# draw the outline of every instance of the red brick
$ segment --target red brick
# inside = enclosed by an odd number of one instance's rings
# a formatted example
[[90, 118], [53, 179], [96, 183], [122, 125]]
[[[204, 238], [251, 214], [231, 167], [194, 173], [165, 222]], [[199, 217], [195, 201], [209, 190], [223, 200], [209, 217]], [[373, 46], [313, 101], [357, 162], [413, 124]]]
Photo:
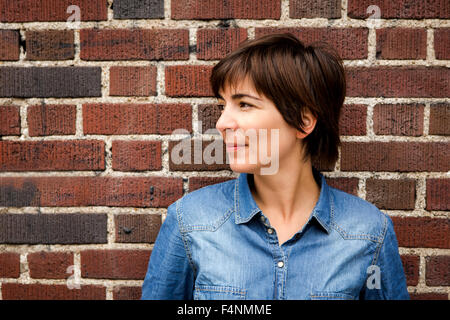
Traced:
[[434, 43], [435, 55], [436, 59], [439, 59], [446, 60], [450, 59], [450, 28], [437, 28], [434, 32]]
[[25, 35], [26, 41], [26, 60], [69, 60], [74, 58], [74, 34], [73, 30], [46, 30], [42, 31], [26, 31]]
[[426, 184], [426, 190], [427, 188], [426, 197], [426, 210], [450, 210], [450, 179], [427, 179]]
[[176, 97], [200, 97], [213, 96], [213, 94], [209, 81], [213, 66], [195, 65], [186, 65], [184, 66], [167, 66], [165, 69], [165, 92], [167, 96]]
[[142, 288], [140, 287], [131, 287], [121, 286], [119, 287], [114, 287], [113, 296], [113, 300], [140, 300], [142, 293]]
[[309, 45], [320, 41], [325, 42], [337, 51], [341, 58], [346, 60], [357, 59], [365, 59], [368, 55], [368, 28], [307, 28], [294, 27], [288, 28], [255, 28], [255, 37], [258, 38], [266, 34], [290, 32], [306, 45]]
[[199, 20], [222, 19], [279, 19], [281, 15], [281, 1], [279, 0], [264, 1], [256, 0], [241, 0], [219, 1], [195, 0], [179, 0], [175, 1], [171, 1], [171, 19], [195, 19]]
[[395, 231], [398, 241], [399, 247], [430, 248], [450, 248], [450, 240], [449, 236], [450, 228], [449, 219], [441, 218], [413, 217], [392, 217]]
[[20, 130], [21, 126], [20, 123], [20, 108], [17, 106], [0, 106], [0, 135], [20, 135]]
[[2, 252], [4, 253], [0, 253], [0, 278], [18, 278], [20, 275], [20, 254], [12, 252]]
[[30, 136], [64, 135], [74, 135], [76, 132], [76, 105], [52, 105], [40, 104], [42, 105], [29, 106], [27, 110], [28, 132]]
[[161, 149], [161, 141], [128, 141], [116, 140], [112, 142], [112, 166], [113, 170], [122, 171], [135, 171], [158, 170], [162, 170]]
[[[9, 206], [13, 207], [34, 206], [66, 207], [81, 206], [146, 207], [166, 207], [183, 196], [183, 182], [181, 178], [158, 177], [3, 177], [0, 181], [0, 206]], [[150, 189], [153, 185], [154, 191], [150, 194]]]
[[97, 140], [81, 140], [59, 141], [0, 141], [0, 171], [50, 171], [73, 170], [105, 170], [104, 142]]
[[358, 187], [359, 179], [357, 178], [343, 178], [345, 177], [337, 178], [331, 178], [327, 177], [326, 180], [327, 184], [332, 187], [356, 196], [358, 196]]
[[289, 0], [289, 14], [290, 18], [320, 18], [335, 19], [341, 17], [341, 0], [319, 0], [314, 1], [294, 0]]
[[375, 14], [372, 10], [367, 13], [367, 8], [372, 5], [378, 6], [379, 8], [380, 17], [384, 19], [419, 19], [442, 18], [450, 18], [450, 6], [448, 0], [430, 0], [418, 1], [400, 0], [396, 1], [384, 0], [348, 0], [348, 17], [358, 19], [365, 19]]
[[187, 60], [189, 57], [189, 31], [182, 29], [80, 29], [80, 58], [83, 60]]
[[221, 134], [217, 131], [216, 126], [216, 124], [221, 115], [221, 113], [220, 109], [217, 105], [213, 104], [202, 104], [198, 106], [198, 120], [201, 121], [201, 129], [203, 134], [205, 134], [207, 130], [209, 134], [213, 133], [218, 135]]
[[221, 59], [234, 50], [244, 41], [247, 39], [247, 30], [242, 28], [229, 28], [225, 29], [199, 29], [197, 32], [197, 59], [202, 60], [208, 60]]
[[398, 209], [411, 210], [415, 208], [415, 179], [386, 180], [376, 179], [367, 179], [366, 184], [366, 200], [372, 203], [381, 209], [391, 209], [393, 210]]
[[427, 67], [423, 66], [413, 67], [406, 67], [400, 66], [396, 67], [386, 66], [381, 67], [350, 67], [346, 68], [347, 91], [347, 96], [352, 97], [417, 97], [443, 98], [449, 96], [450, 88], [450, 83], [448, 80], [450, 77], [450, 69], [445, 67]]
[[20, 39], [19, 30], [0, 30], [0, 60], [7, 61], [19, 60], [20, 53], [19, 40]]
[[229, 180], [236, 179], [233, 177], [190, 177], [189, 180], [189, 192], [199, 189], [206, 186], [224, 182]]
[[376, 40], [377, 38], [376, 53], [377, 59], [426, 59], [427, 34], [426, 29], [414, 28], [383, 28], [376, 30]]
[[430, 256], [426, 257], [426, 282], [427, 286], [450, 286], [450, 256], [440, 255], [442, 256]]
[[31, 278], [54, 279], [65, 279], [71, 276], [74, 272], [68, 272], [68, 267], [74, 265], [73, 253], [65, 252], [48, 252], [42, 251], [40, 252], [29, 253], [27, 257], [30, 275]]
[[425, 143], [421, 142], [343, 142], [341, 148], [341, 171], [400, 171], [404, 172], [413, 171], [422, 171], [445, 172], [450, 170], [450, 148], [449, 143], [442, 142], [429, 142]]
[[405, 275], [407, 280], [407, 285], [410, 286], [414, 286], [418, 284], [419, 276], [419, 270], [420, 258], [419, 256], [411, 255], [402, 255], [401, 258]]
[[83, 105], [83, 126], [84, 134], [105, 134], [110, 135], [115, 134], [119, 135], [123, 134], [170, 134], [177, 129], [184, 129], [191, 133], [192, 129], [192, 110], [190, 104], [106, 104], [87, 104]]
[[374, 107], [373, 120], [374, 132], [378, 135], [390, 135], [413, 136], [419, 136], [423, 134], [424, 110], [424, 104], [397, 105], [383, 104], [379, 104]]
[[161, 225], [161, 214], [120, 214], [115, 216], [116, 243], [151, 243], [155, 242], [157, 236]]
[[125, 67], [119, 66], [112, 66], [110, 69], [110, 90], [109, 94], [112, 96], [152, 96], [156, 95], [156, 83], [157, 71], [156, 66], [136, 67], [129, 66]]
[[9, 283], [2, 283], [2, 298], [5, 300], [106, 300], [106, 288], [102, 286], [92, 285], [81, 285], [80, 289], [72, 288], [74, 289], [69, 289], [66, 285], [44, 284], [31, 284]]
[[25, 0], [20, 1], [0, 0], [0, 22], [21, 22], [68, 21], [70, 17], [75, 18], [75, 11], [71, 11], [67, 12], [69, 6], [74, 5], [78, 6], [80, 10], [80, 17], [81, 21], [94, 21], [107, 20], [107, 2], [102, 0], [60, 0], [56, 1], [50, 0]]
[[429, 134], [436, 135], [443, 135], [450, 136], [450, 104], [439, 103], [437, 104], [431, 104], [430, 107]]
[[339, 121], [340, 135], [355, 135], [357, 136], [366, 135], [366, 127], [367, 109], [367, 105], [358, 105], [352, 104], [350, 105], [344, 104], [341, 111], [341, 115]]
[[446, 293], [412, 293], [410, 294], [411, 300], [448, 300], [448, 294]]
[[139, 280], [144, 279], [147, 269], [151, 250], [87, 250], [81, 252], [81, 273], [83, 278], [117, 279], [135, 279]]

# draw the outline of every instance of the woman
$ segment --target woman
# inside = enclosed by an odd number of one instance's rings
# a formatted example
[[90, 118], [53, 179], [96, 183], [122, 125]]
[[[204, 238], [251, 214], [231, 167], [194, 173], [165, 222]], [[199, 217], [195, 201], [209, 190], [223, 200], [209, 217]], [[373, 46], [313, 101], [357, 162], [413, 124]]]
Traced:
[[217, 64], [212, 71], [211, 84], [222, 112], [216, 126], [226, 144], [231, 170], [240, 173], [238, 178], [202, 188], [188, 194], [169, 206], [166, 217], [155, 243], [142, 289], [142, 299], [409, 299], [397, 242], [391, 219], [367, 201], [328, 186], [323, 175], [311, 164], [319, 162], [325, 166], [333, 166], [338, 157], [339, 136], [338, 125], [340, 112], [345, 96], [345, 78], [342, 62], [334, 51], [320, 46], [305, 46], [292, 34], [275, 34], [247, 41]]

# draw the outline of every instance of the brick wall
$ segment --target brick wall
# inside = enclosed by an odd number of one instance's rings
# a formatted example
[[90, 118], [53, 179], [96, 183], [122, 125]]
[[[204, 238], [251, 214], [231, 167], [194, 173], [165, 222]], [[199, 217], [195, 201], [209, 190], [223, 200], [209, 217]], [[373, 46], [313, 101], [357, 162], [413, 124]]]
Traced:
[[[448, 299], [450, 292], [450, 238], [449, 233], [450, 173], [450, 2], [446, 0], [430, 1], [345, 0], [313, 1], [289, 0], [237, 0], [223, 1], [189, 0], [40, 0], [0, 1], [0, 299], [135, 299], [140, 297], [140, 288], [155, 239], [169, 205], [186, 193], [203, 186], [236, 177], [226, 164], [176, 164], [168, 155], [180, 137], [170, 134], [179, 127], [195, 135], [214, 127], [220, 113], [214, 107], [207, 79], [213, 65], [242, 41], [273, 32], [289, 31], [306, 42], [322, 39], [333, 45], [343, 57], [348, 79], [348, 92], [341, 121], [342, 145], [338, 162], [330, 169], [317, 164], [331, 185], [370, 201], [393, 218], [412, 299]], [[78, 7], [81, 22], [66, 23], [75, 19]]]

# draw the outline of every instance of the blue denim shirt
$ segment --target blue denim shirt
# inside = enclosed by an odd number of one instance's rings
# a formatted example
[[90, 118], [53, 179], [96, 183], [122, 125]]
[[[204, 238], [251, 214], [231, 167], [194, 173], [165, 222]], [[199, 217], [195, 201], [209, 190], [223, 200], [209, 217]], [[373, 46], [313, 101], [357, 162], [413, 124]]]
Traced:
[[167, 215], [156, 240], [142, 289], [142, 299], [250, 299], [254, 300], [299, 299], [409, 299], [404, 272], [391, 219], [372, 204], [362, 199], [329, 186], [322, 174], [313, 167], [314, 176], [321, 187], [319, 198], [306, 224], [290, 239], [280, 246], [276, 233], [252, 196], [247, 179], [251, 174], [240, 173], [237, 179], [204, 187], [187, 194], [168, 207]]

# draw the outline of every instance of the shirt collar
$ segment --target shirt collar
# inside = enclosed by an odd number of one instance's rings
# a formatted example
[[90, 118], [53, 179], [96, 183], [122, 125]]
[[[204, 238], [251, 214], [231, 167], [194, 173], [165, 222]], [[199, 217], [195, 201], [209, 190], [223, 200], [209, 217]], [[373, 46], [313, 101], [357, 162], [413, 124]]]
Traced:
[[[256, 203], [251, 192], [248, 182], [249, 174], [247, 173], [240, 173], [235, 182], [235, 194], [234, 198], [235, 212], [235, 223], [237, 224], [246, 223], [252, 219], [255, 214], [261, 212], [261, 210]], [[320, 183], [321, 186], [319, 198], [308, 221], [308, 224], [311, 218], [315, 218], [326, 232], [330, 233], [331, 211], [331, 200], [329, 192], [329, 187], [322, 173], [313, 167], [312, 168], [313, 174]]]

